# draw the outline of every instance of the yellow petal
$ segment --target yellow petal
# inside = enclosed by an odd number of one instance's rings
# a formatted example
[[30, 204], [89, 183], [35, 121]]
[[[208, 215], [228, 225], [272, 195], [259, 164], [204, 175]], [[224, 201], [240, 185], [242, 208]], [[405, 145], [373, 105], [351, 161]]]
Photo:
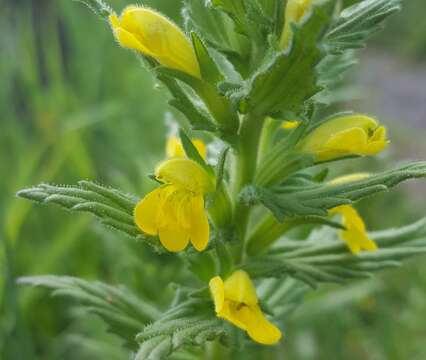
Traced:
[[202, 140], [198, 139], [193, 139], [192, 141], [195, 147], [198, 151], [198, 152], [204, 160], [206, 159], [207, 155], [207, 151], [205, 143]]
[[189, 242], [189, 234], [187, 230], [181, 227], [177, 224], [170, 223], [167, 227], [160, 228], [158, 233], [160, 241], [167, 250], [171, 252], [178, 252], [184, 250], [187, 246]]
[[352, 253], [357, 254], [363, 250], [370, 251], [374, 251], [378, 249], [377, 245], [374, 241], [369, 238], [364, 221], [354, 207], [350, 205], [344, 205], [335, 208], [330, 211], [331, 214], [338, 214], [342, 215], [343, 219], [343, 224], [346, 228], [346, 230], [341, 231], [340, 234], [342, 238], [346, 243]]
[[191, 223], [190, 234], [190, 240], [195, 249], [199, 251], [203, 251], [207, 247], [209, 240], [209, 224], [205, 209], [204, 208], [204, 200], [202, 196], [194, 196], [191, 200], [192, 210], [190, 219]]
[[139, 51], [144, 53], [149, 56], [149, 51], [145, 48], [143, 46], [133, 34], [122, 28], [117, 28], [115, 29], [114, 30], [114, 34], [116, 38], [120, 45], [126, 48], [127, 48]]
[[361, 128], [352, 128], [340, 132], [330, 137], [330, 138], [327, 142], [323, 144], [322, 148], [317, 151], [318, 160], [323, 161], [346, 156], [351, 155], [366, 155], [367, 145], [368, 140], [367, 133]]
[[272, 345], [277, 343], [281, 339], [282, 335], [280, 330], [273, 324], [267, 320], [258, 305], [252, 306], [245, 306], [241, 308], [238, 315], [239, 319], [245, 324], [248, 335], [255, 341], [261, 344], [268, 345]]
[[174, 185], [198, 194], [203, 194], [214, 190], [214, 182], [212, 178], [199, 164], [192, 160], [183, 158], [169, 159], [165, 161], [158, 166], [155, 173], [158, 180], [164, 183]]
[[331, 136], [328, 141], [324, 144], [324, 148], [332, 150], [337, 152], [350, 153], [363, 153], [367, 145], [368, 140], [368, 136], [367, 132], [363, 129], [358, 127], [346, 129]]
[[284, 18], [285, 16], [285, 22], [282, 34], [280, 41], [280, 48], [283, 49], [287, 48], [293, 35], [293, 31], [291, 27], [291, 23], [299, 23], [302, 19], [305, 14], [307, 14], [311, 7], [313, 0], [288, 0], [286, 6], [285, 13]]
[[242, 321], [242, 316], [241, 318], [240, 312], [243, 307], [246, 307], [246, 305], [233, 302], [225, 299], [224, 305], [222, 309], [222, 311], [217, 313], [217, 316], [224, 319], [228, 321], [239, 328], [245, 331], [247, 328], [246, 324]]
[[248, 274], [245, 271], [239, 270], [233, 273], [225, 282], [225, 297], [227, 300], [231, 300], [237, 303], [242, 303], [248, 305], [253, 305], [257, 304], [258, 300], [256, 294], [254, 286]]
[[150, 235], [157, 235], [158, 231], [158, 225], [157, 220], [161, 202], [163, 188], [161, 187], [151, 192], [144, 197], [136, 206], [134, 212], [134, 219], [137, 226], [144, 232]]
[[185, 153], [182, 145], [180, 140], [175, 136], [172, 136], [167, 139], [166, 148], [166, 154], [168, 158], [179, 157], [185, 157]]
[[373, 155], [377, 154], [381, 152], [386, 148], [389, 143], [389, 141], [387, 138], [387, 131], [385, 127], [383, 126], [379, 126], [374, 132], [369, 141], [366, 152], [369, 155]]
[[224, 286], [223, 280], [218, 276], [217, 276], [213, 278], [212, 278], [209, 283], [209, 288], [212, 295], [215, 306], [215, 312], [220, 313], [223, 309], [225, 301], [225, 297]]
[[[167, 141], [166, 146], [166, 153], [167, 157], [172, 158], [177, 157], [181, 158], [186, 156], [184, 149], [180, 140], [175, 136], [170, 136]], [[200, 155], [203, 159], [206, 159], [206, 147], [203, 141], [199, 139], [193, 139], [192, 142], [195, 147], [198, 151]]]
[[[123, 12], [119, 19], [114, 15], [110, 17], [110, 22], [119, 43], [124, 47], [139, 51], [146, 55], [154, 58], [162, 65], [182, 71], [194, 76], [200, 78], [200, 72], [197, 59], [191, 43], [181, 29], [163, 15], [151, 9], [137, 6], [128, 6]], [[124, 39], [119, 36], [123, 31], [129, 33], [137, 40], [138, 44], [133, 41], [126, 41], [130, 38], [126, 35]]]

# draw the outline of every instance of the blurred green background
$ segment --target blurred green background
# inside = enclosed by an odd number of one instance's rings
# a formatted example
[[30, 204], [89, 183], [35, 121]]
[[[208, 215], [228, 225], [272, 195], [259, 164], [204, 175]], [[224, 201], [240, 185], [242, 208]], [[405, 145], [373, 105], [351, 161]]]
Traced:
[[[150, 299], [161, 298], [165, 305], [172, 295], [172, 289], [157, 286], [172, 282], [180, 263], [172, 256], [156, 257], [150, 250], [114, 232], [107, 232], [87, 215], [69, 215], [52, 207], [36, 207], [13, 196], [17, 190], [42, 182], [72, 184], [81, 179], [90, 179], [141, 195], [152, 185], [145, 176], [162, 157], [166, 130], [167, 95], [163, 89], [156, 87], [151, 77], [132, 54], [116, 46], [108, 26], [81, 4], [68, 0], [7, 0], [2, 2], [0, 17], [0, 189], [0, 360], [127, 359], [128, 355], [120, 349], [120, 343], [114, 336], [106, 334], [103, 324], [93, 316], [73, 317], [79, 309], [70, 311], [66, 300], [50, 298], [44, 291], [22, 288], [15, 284], [18, 276], [46, 274], [70, 275], [115, 284], [123, 284]], [[369, 282], [359, 282], [348, 288], [329, 286], [307, 299], [287, 325], [285, 342], [277, 351], [283, 359], [396, 359], [426, 359], [426, 264], [423, 258], [400, 269], [388, 272]], [[422, 17], [426, 10], [425, 0], [407, 0], [405, 9], [388, 24], [386, 31], [376, 36], [368, 49], [361, 52], [361, 65], [350, 74], [345, 96], [354, 100], [346, 101], [345, 107], [374, 114], [389, 126], [393, 145], [390, 151], [379, 159], [347, 162], [341, 171], [385, 168], [391, 161], [425, 158], [426, 114], [426, 23]], [[390, 194], [382, 195], [359, 206], [371, 230], [400, 226], [425, 215], [425, 184], [407, 184]], [[152, 0], [142, 2], [160, 10], [179, 22], [180, 1]], [[117, 11], [129, 2], [121, 0], [109, 1]], [[158, 270], [164, 261], [170, 265]]]

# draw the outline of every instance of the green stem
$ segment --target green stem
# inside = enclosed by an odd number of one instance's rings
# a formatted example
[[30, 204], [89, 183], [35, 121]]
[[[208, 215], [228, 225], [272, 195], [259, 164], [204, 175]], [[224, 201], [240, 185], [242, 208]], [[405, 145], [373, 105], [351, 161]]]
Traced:
[[238, 199], [238, 195], [243, 188], [253, 182], [256, 172], [257, 167], [260, 137], [264, 121], [263, 117], [251, 113], [246, 115], [242, 121], [240, 132], [240, 140], [235, 159], [233, 190], [235, 221], [240, 241], [235, 253], [236, 263], [241, 262], [244, 256], [245, 246], [245, 240], [250, 214], [250, 207], [239, 204]]
[[273, 138], [276, 134], [278, 129], [280, 125], [280, 122], [271, 118], [266, 118], [260, 142], [259, 149], [259, 159], [261, 162], [268, 152], [269, 152], [273, 142]]
[[220, 360], [224, 359], [228, 357], [229, 353], [228, 349], [221, 345], [219, 341], [218, 340], [214, 340], [206, 343], [206, 358], [209, 360]]
[[272, 244], [284, 234], [293, 227], [294, 224], [292, 222], [288, 221], [281, 223], [276, 220], [273, 216], [268, 214], [263, 219], [257, 227], [250, 236], [247, 242], [247, 253], [250, 255], [257, 255], [267, 250], [270, 246]]

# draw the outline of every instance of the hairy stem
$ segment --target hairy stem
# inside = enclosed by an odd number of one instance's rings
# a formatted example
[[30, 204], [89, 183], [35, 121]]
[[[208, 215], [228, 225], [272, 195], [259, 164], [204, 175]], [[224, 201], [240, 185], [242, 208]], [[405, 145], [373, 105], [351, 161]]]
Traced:
[[258, 160], [259, 146], [262, 128], [264, 121], [263, 117], [251, 113], [246, 115], [242, 121], [240, 132], [240, 143], [235, 155], [233, 190], [235, 221], [240, 240], [235, 255], [237, 263], [243, 260], [245, 248], [245, 241], [250, 214], [250, 207], [239, 204], [238, 200], [238, 196], [241, 190], [247, 185], [253, 182], [256, 172]]

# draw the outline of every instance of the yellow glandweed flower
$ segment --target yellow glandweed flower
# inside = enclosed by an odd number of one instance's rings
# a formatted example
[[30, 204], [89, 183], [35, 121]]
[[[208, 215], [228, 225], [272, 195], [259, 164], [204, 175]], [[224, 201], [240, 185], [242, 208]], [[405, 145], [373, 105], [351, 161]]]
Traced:
[[[185, 153], [184, 149], [180, 140], [180, 139], [175, 136], [171, 136], [167, 139], [166, 148], [166, 154], [168, 158], [181, 158], [186, 156]], [[192, 142], [195, 147], [196, 148], [203, 159], [206, 159], [206, 146], [202, 140], [198, 139], [192, 139]]]
[[236, 326], [247, 332], [250, 337], [255, 341], [262, 344], [269, 345], [275, 344], [280, 340], [282, 335], [280, 330], [266, 319], [259, 306], [254, 286], [248, 274], [242, 270], [238, 270], [231, 275], [225, 282], [218, 276], [211, 279], [209, 283], [210, 292], [211, 292], [215, 306], [215, 310], [218, 316], [230, 322]]
[[162, 244], [168, 251], [175, 252], [184, 250], [190, 241], [197, 251], [205, 250], [209, 240], [209, 224], [204, 205], [204, 194], [214, 191], [214, 183], [210, 176], [199, 164], [192, 160], [183, 158], [175, 158], [161, 163], [156, 170], [155, 175], [157, 180], [164, 184], [147, 195], [136, 205], [134, 212], [135, 223], [142, 231], [153, 236], [158, 235]]
[[[338, 215], [342, 216], [342, 223], [347, 229], [340, 231], [340, 236], [346, 243], [348, 247], [353, 254], [358, 254], [361, 250], [372, 251], [376, 251], [378, 247], [374, 241], [370, 239], [367, 233], [365, 223], [355, 208], [350, 205], [343, 205], [330, 210], [329, 213], [332, 215]], [[339, 185], [347, 183], [359, 181], [369, 177], [371, 175], [367, 173], [356, 173], [349, 175], [338, 177], [330, 181], [329, 184], [334, 185]]]
[[353, 206], [349, 205], [343, 205], [330, 210], [330, 214], [334, 215], [337, 214], [342, 216], [342, 223], [347, 229], [340, 231], [340, 236], [346, 243], [348, 247], [353, 254], [357, 254], [363, 250], [370, 251], [375, 251], [378, 249], [377, 245], [373, 240], [369, 238], [367, 233], [365, 224], [363, 220], [357, 211]]
[[347, 156], [355, 155], [364, 156], [377, 154], [384, 150], [389, 142], [387, 138], [387, 132], [385, 127], [378, 124], [376, 120], [367, 116], [361, 115], [346, 115], [348, 116], [337, 117], [322, 124], [315, 129], [303, 140], [299, 146], [302, 152], [308, 153], [316, 156], [317, 161], [325, 161]]
[[290, 130], [295, 129], [300, 126], [300, 121], [294, 120], [296, 121], [283, 121], [281, 128], [285, 129], [286, 130]]
[[115, 36], [120, 45], [126, 48], [138, 51], [145, 55], [153, 58], [159, 62], [163, 66], [179, 70], [189, 74], [200, 79], [200, 71], [198, 62], [193, 48], [189, 40], [180, 28], [171, 21], [161, 14], [151, 9], [139, 6], [132, 5], [125, 8], [119, 18], [116, 14], [110, 15], [109, 19]]
[[283, 30], [280, 41], [280, 47], [283, 49], [287, 48], [291, 40], [293, 33], [293, 31], [291, 27], [291, 23], [296, 23], [300, 22], [307, 12], [310, 10], [313, 0], [288, 0], [285, 11], [285, 22]]

